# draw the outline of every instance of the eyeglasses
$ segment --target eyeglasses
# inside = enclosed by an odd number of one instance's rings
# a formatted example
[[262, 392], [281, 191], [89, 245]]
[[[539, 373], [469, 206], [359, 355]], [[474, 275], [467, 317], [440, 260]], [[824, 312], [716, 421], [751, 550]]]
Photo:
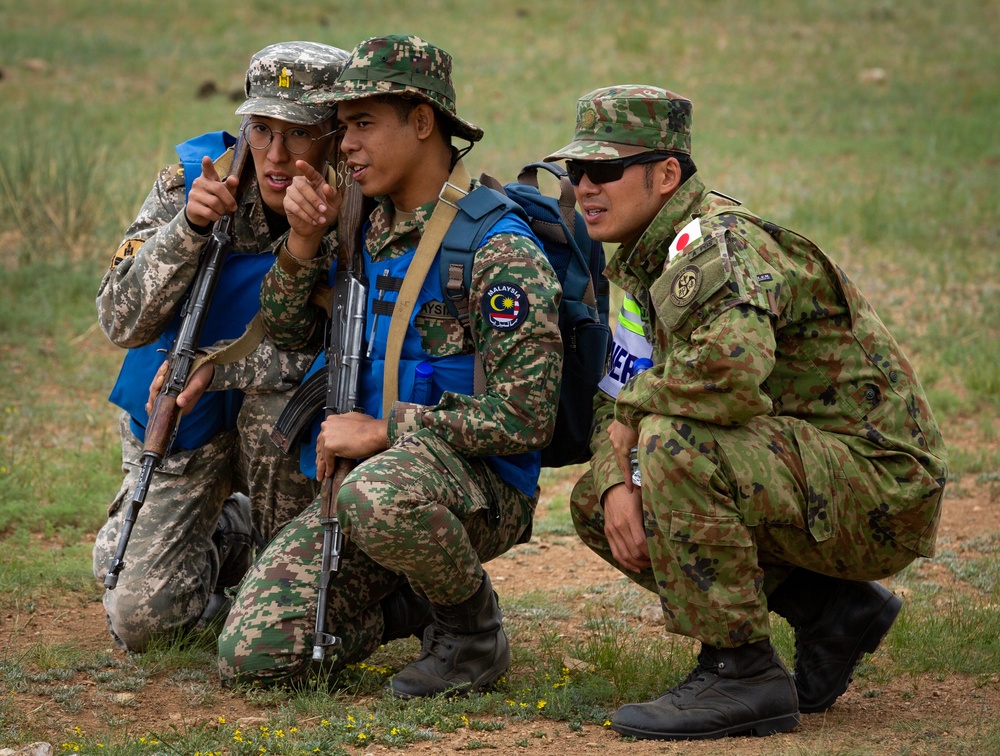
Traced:
[[245, 128], [246, 139], [250, 147], [256, 150], [263, 150], [268, 148], [271, 144], [275, 134], [280, 135], [285, 149], [293, 155], [301, 155], [310, 150], [315, 142], [336, 133], [337, 129], [315, 137], [308, 129], [301, 127], [293, 127], [282, 131], [272, 130], [268, 125], [258, 122], [250, 122]]
[[647, 152], [628, 157], [612, 160], [598, 160], [586, 161], [566, 160], [566, 168], [572, 185], [577, 186], [585, 174], [593, 184], [603, 184], [617, 181], [622, 178], [625, 168], [638, 164], [644, 164], [664, 161], [671, 156], [667, 154]]

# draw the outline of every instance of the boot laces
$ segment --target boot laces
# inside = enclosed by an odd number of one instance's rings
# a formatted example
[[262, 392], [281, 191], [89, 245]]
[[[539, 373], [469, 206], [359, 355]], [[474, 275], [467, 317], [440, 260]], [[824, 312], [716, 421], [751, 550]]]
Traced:
[[453, 637], [436, 626], [431, 625], [426, 632], [422, 648], [422, 658], [433, 656], [445, 664], [448, 660], [448, 652], [452, 651], [455, 646]]
[[681, 697], [684, 691], [697, 689], [701, 684], [709, 681], [709, 675], [713, 676], [717, 675], [717, 667], [713, 664], [709, 664], [699, 659], [698, 663], [685, 679], [668, 690], [663, 694], [677, 697]]

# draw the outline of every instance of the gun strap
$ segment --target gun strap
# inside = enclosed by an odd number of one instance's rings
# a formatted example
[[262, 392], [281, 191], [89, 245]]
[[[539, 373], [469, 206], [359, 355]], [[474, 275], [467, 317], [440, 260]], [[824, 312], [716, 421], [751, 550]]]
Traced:
[[382, 417], [389, 418], [393, 404], [399, 397], [398, 372], [403, 340], [418, 296], [427, 274], [447, 231], [458, 212], [457, 202], [468, 194], [471, 183], [471, 177], [460, 159], [440, 192], [438, 201], [418, 245], [415, 255], [408, 268], [395, 305], [390, 323], [385, 360]]
[[260, 313], [257, 313], [247, 326], [243, 334], [237, 339], [231, 342], [224, 347], [214, 352], [198, 356], [195, 360], [189, 375], [193, 375], [196, 370], [203, 365], [209, 363], [221, 365], [238, 361], [252, 353], [261, 342], [265, 334], [263, 323]]

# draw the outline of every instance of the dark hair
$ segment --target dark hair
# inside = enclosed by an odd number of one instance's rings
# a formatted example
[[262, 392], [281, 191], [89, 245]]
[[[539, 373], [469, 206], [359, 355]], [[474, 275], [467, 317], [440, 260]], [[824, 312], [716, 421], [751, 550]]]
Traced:
[[[685, 183], [687, 180], [697, 172], [697, 167], [690, 155], [684, 153], [672, 152], [662, 153], [674, 158], [678, 161], [681, 173], [681, 184]], [[655, 163], [649, 163], [644, 166], [644, 172], [645, 182], [648, 189], [652, 189], [652, 173]]]
[[370, 97], [372, 101], [389, 105], [394, 109], [401, 124], [406, 122], [410, 115], [418, 105], [423, 104], [430, 105], [433, 111], [436, 124], [446, 143], [450, 145], [455, 129], [454, 121], [443, 114], [432, 102], [419, 97], [394, 94], [381, 94]]
[[677, 159], [680, 166], [682, 183], [686, 182], [692, 176], [697, 172], [697, 167], [691, 156], [685, 153], [668, 153], [673, 157]]

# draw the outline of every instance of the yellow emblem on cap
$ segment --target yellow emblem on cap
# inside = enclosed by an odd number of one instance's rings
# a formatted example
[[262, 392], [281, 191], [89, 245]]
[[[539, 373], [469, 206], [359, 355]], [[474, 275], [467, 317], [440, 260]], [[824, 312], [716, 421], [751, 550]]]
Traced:
[[291, 85], [291, 81], [292, 73], [286, 67], [282, 67], [281, 72], [279, 76], [278, 82], [278, 86], [284, 88], [289, 88]]
[[581, 128], [589, 130], [595, 126], [597, 122], [597, 114], [595, 109], [591, 107], [584, 111], [581, 118]]
[[699, 292], [702, 281], [702, 273], [699, 267], [695, 265], [687, 265], [674, 276], [670, 288], [670, 301], [678, 307], [683, 307], [690, 303]]

